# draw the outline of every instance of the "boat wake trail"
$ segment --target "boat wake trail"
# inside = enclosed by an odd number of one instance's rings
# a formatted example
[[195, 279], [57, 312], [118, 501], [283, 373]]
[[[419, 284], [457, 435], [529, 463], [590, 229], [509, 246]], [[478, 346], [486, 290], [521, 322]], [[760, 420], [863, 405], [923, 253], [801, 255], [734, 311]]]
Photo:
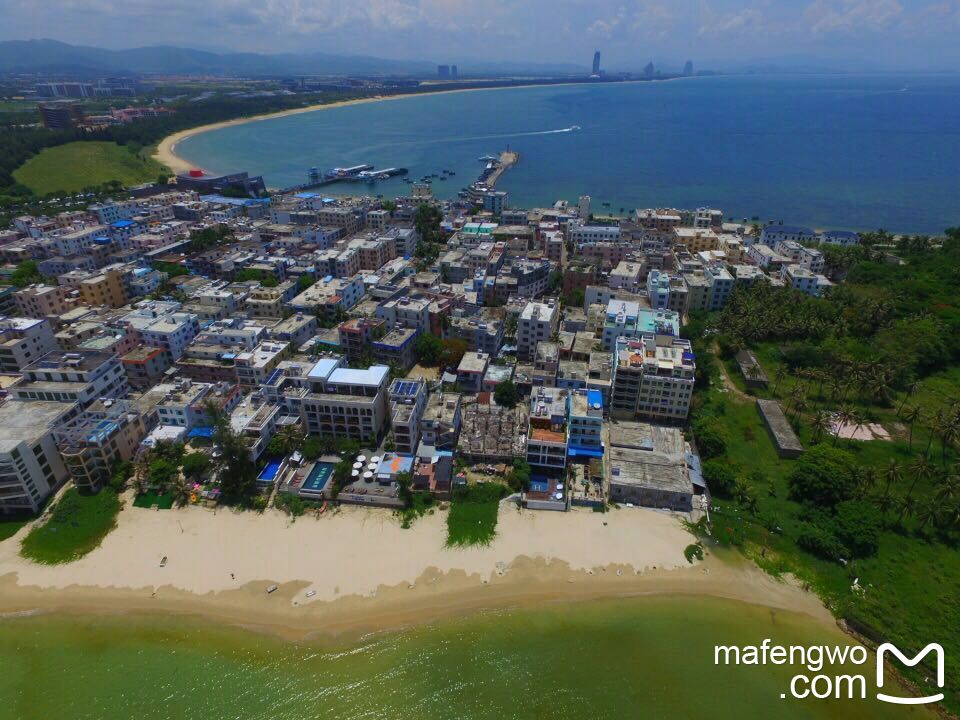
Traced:
[[442, 138], [435, 138], [385, 143], [353, 149], [351, 153], [358, 154], [388, 148], [400, 146], [426, 146], [431, 145], [464, 142], [493, 140], [510, 138], [559, 134], [574, 132], [582, 129], [578, 124], [565, 128], [547, 130], [489, 134], [472, 136], [457, 136]]

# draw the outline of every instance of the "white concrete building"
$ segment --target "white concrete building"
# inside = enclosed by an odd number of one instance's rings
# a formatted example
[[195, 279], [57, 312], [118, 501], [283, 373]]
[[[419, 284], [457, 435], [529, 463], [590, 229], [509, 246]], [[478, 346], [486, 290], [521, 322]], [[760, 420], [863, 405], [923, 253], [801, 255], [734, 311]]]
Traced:
[[542, 341], [549, 341], [558, 330], [560, 311], [556, 302], [551, 300], [547, 302], [528, 302], [519, 316], [516, 335], [517, 339], [518, 356], [522, 359], [531, 360], [535, 357], [537, 344]]
[[37, 513], [47, 497], [68, 478], [68, 473], [57, 448], [51, 431], [72, 408], [72, 404], [46, 401], [30, 402], [7, 401], [0, 405], [0, 426], [3, 430], [0, 434], [0, 515], [21, 512]]

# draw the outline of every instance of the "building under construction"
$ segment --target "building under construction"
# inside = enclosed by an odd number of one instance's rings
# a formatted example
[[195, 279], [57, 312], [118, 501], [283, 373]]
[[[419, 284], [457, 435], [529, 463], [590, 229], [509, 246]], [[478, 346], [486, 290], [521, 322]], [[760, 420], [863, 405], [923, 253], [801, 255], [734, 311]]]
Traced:
[[459, 453], [469, 460], [476, 462], [510, 462], [515, 458], [522, 458], [526, 455], [528, 411], [525, 405], [518, 405], [514, 408], [510, 409], [491, 404], [472, 403], [463, 406], [462, 429], [458, 447]]
[[56, 430], [54, 436], [65, 465], [78, 488], [87, 491], [96, 491], [109, 476], [112, 468], [118, 462], [132, 459], [146, 433], [142, 417], [132, 402], [124, 400], [108, 400], [99, 401]]

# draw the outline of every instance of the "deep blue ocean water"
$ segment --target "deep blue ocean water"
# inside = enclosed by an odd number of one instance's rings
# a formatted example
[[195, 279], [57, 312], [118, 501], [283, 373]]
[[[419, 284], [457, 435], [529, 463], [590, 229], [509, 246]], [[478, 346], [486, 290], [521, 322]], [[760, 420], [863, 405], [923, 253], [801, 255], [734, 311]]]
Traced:
[[[510, 147], [521, 152], [521, 161], [499, 182], [513, 206], [528, 207], [591, 194], [595, 211], [654, 206], [717, 207], [736, 220], [755, 217], [827, 227], [934, 233], [960, 223], [960, 76], [728, 76], [664, 82], [540, 87], [422, 96], [314, 112], [231, 127], [191, 137], [177, 145], [178, 154], [214, 172], [245, 170], [264, 175], [272, 187], [305, 181], [308, 168], [367, 164], [408, 167], [413, 178], [453, 169], [455, 177], [433, 182], [436, 195], [449, 197], [476, 178], [482, 166], [477, 158]], [[407, 191], [408, 186], [397, 179], [377, 184], [372, 192], [390, 197]], [[326, 189], [331, 195], [367, 191], [367, 186], [338, 185]]]

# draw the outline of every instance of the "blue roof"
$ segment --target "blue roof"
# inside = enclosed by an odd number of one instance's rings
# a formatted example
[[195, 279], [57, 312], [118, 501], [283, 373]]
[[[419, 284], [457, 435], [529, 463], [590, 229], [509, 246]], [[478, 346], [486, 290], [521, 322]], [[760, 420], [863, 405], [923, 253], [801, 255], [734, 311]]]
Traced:
[[98, 244], [108, 244], [111, 242], [110, 238], [102, 236], [99, 236], [94, 238], [94, 242]]
[[832, 230], [828, 231], [825, 231], [824, 235], [831, 237], [843, 237], [852, 238], [859, 237], [859, 234], [857, 232], [841, 230]]
[[572, 446], [568, 446], [568, 457], [580, 457], [601, 458], [605, 455], [602, 449], [584, 448]]
[[188, 431], [188, 437], [191, 438], [199, 437], [208, 438], [212, 438], [214, 431], [214, 427], [197, 426]]
[[603, 406], [603, 399], [602, 392], [598, 390], [587, 390], [587, 396], [588, 404], [592, 407], [598, 405], [602, 408]]
[[131, 226], [135, 224], [132, 220], [120, 220], [111, 224], [111, 227], [118, 228], [123, 228]]

